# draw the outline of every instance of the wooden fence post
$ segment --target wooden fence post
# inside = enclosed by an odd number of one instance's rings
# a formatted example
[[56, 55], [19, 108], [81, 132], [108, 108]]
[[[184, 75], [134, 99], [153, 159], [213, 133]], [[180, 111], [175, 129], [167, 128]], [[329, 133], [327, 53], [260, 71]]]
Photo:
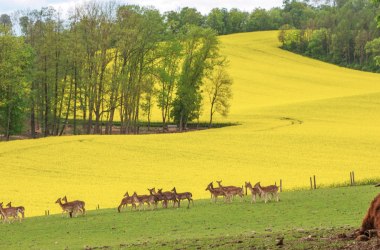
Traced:
[[355, 176], [354, 171], [352, 171], [352, 175], [353, 185], [355, 185]]
[[316, 189], [316, 176], [314, 174], [314, 189]]
[[312, 191], [313, 188], [312, 177], [310, 177], [310, 185]]
[[282, 179], [280, 179], [280, 192], [282, 192]]
[[352, 179], [352, 172], [350, 172], [350, 186], [354, 185], [353, 184]]

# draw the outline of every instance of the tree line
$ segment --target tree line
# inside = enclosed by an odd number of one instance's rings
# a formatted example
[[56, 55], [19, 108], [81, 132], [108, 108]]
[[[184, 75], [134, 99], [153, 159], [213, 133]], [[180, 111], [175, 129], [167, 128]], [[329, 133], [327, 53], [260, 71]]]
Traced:
[[180, 130], [186, 129], [189, 122], [199, 119], [204, 103], [203, 96], [208, 96], [210, 103], [210, 127], [215, 111], [227, 116], [230, 104], [232, 80], [226, 71], [228, 60], [220, 53], [217, 33], [213, 29], [191, 22], [186, 22], [179, 25], [169, 17], [171, 13], [162, 14], [154, 8], [145, 8], [133, 5], [118, 5], [114, 3], [89, 2], [72, 10], [67, 18], [63, 18], [61, 13], [52, 8], [20, 12], [17, 20], [22, 35], [15, 34], [11, 18], [5, 14], [0, 17], [0, 133], [8, 139], [12, 135], [23, 133], [25, 123], [30, 137], [60, 135], [67, 131], [69, 125], [71, 134], [112, 134], [117, 120], [121, 134], [139, 133], [141, 117], [146, 116], [149, 124], [153, 105], [159, 107], [163, 129], [169, 121], [178, 124]]
[[378, 28], [377, 17], [379, 10], [378, 4], [370, 0], [334, 0], [336, 1], [323, 2], [317, 5], [312, 5], [307, 1], [299, 2], [310, 10], [311, 15], [303, 19], [303, 24], [301, 28], [296, 27], [289, 24], [285, 25], [280, 28], [279, 37], [283, 48], [294, 52], [339, 65], [367, 71], [379, 72], [378, 61], [380, 54], [380, 41], [379, 37], [380, 33]]

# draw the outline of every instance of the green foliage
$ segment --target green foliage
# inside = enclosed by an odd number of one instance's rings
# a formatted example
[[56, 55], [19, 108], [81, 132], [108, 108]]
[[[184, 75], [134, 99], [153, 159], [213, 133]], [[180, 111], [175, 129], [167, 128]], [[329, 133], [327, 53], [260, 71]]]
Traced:
[[31, 48], [25, 44], [22, 38], [14, 36], [11, 31], [9, 26], [0, 27], [0, 99], [0, 134], [3, 134], [8, 140], [10, 135], [13, 135], [21, 133], [25, 122], [25, 114], [28, 102], [28, 88], [30, 81], [31, 68], [33, 57], [33, 53]]
[[367, 0], [348, 0], [346, 1], [339, 1], [334, 5], [318, 5], [315, 7], [308, 6], [306, 2], [302, 3], [294, 1], [288, 1], [284, 8], [284, 12], [290, 14], [294, 11], [299, 14], [295, 15], [300, 20], [290, 18], [288, 23], [292, 24], [296, 27], [303, 27], [294, 31], [290, 31], [286, 32], [281, 28], [279, 38], [282, 43], [284, 48], [291, 51], [334, 63], [340, 65], [377, 72], [379, 68], [375, 66], [376, 59], [372, 53], [367, 54], [366, 44], [370, 41], [379, 36], [379, 32], [376, 27], [375, 17], [376, 17], [375, 5]]
[[216, 34], [212, 29], [205, 29], [195, 26], [188, 26], [183, 35], [184, 56], [175, 99], [173, 103], [173, 110], [171, 115], [181, 128], [186, 128], [187, 123], [199, 117], [202, 99], [201, 91], [200, 91], [204, 78], [209, 71], [212, 71], [216, 62], [219, 58], [219, 49]]

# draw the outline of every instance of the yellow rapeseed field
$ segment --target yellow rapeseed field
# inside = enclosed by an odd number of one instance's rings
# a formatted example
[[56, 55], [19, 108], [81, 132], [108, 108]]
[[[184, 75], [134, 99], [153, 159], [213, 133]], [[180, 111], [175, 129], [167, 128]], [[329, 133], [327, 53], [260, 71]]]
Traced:
[[[240, 122], [240, 126], [178, 134], [143, 135], [133, 136], [74, 136], [34, 140], [14, 141], [0, 144], [1, 179], [0, 186], [0, 201], [25, 205], [28, 216], [42, 215], [48, 208], [53, 214], [61, 211], [54, 201], [65, 194], [70, 199], [84, 199], [88, 209], [116, 207], [125, 192], [147, 193], [147, 187], [162, 187], [166, 190], [176, 186], [178, 191], [191, 191], [196, 199], [210, 197], [204, 188], [212, 180], [222, 179], [225, 184], [242, 185], [245, 180], [260, 181], [265, 185], [283, 179], [284, 189], [308, 187], [310, 175], [316, 175], [318, 184], [342, 183], [349, 179], [349, 172], [354, 170], [357, 179], [380, 177], [380, 75], [345, 69], [290, 53], [278, 48], [277, 32], [259, 32], [224, 36], [220, 38], [223, 52], [230, 60], [229, 71], [234, 80], [233, 90], [234, 94], [230, 116], [225, 119], [217, 116], [217, 121]], [[202, 120], [207, 120], [207, 107]]]

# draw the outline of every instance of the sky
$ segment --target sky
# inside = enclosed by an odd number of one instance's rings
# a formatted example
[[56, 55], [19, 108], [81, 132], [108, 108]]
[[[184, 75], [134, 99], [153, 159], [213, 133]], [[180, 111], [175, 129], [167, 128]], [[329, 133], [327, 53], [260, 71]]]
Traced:
[[[162, 12], [173, 10], [177, 10], [182, 7], [194, 7], [204, 14], [208, 13], [213, 8], [225, 8], [229, 9], [233, 8], [237, 8], [241, 10], [250, 11], [258, 7], [268, 9], [282, 6], [283, 0], [116, 0], [116, 2], [124, 4], [137, 4], [141, 6], [154, 6]], [[85, 0], [0, 0], [0, 14], [5, 13], [10, 14], [15, 11], [29, 9], [38, 9], [42, 7], [52, 6], [55, 8], [64, 12], [78, 4], [85, 2]], [[105, 0], [97, 0], [100, 1], [107, 1]]]

